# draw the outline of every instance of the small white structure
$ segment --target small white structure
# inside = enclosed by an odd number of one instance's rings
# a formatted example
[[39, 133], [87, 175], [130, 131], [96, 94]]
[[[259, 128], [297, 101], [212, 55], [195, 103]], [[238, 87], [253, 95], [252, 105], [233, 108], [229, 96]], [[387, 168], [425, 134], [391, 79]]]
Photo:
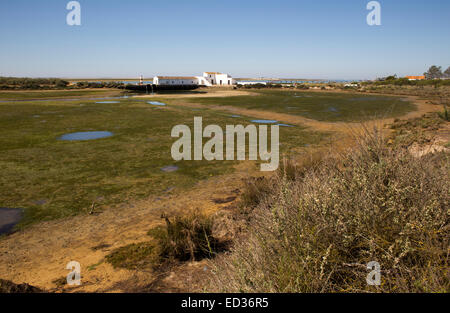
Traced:
[[234, 85], [234, 81], [232, 77], [229, 75], [216, 72], [205, 72], [204, 71], [203, 76], [212, 86], [229, 86]]
[[237, 84], [240, 85], [257, 85], [261, 84], [263, 85], [267, 85], [267, 82], [263, 81], [238, 81]]
[[196, 77], [187, 77], [167, 76], [157, 76], [153, 78], [153, 84], [158, 85], [198, 85], [198, 78]]
[[153, 79], [153, 85], [167, 85], [171, 86], [176, 85], [188, 85], [211, 86], [231, 86], [236, 83], [230, 75], [214, 72], [204, 72], [202, 76], [183, 77], [175, 76], [155, 76]]

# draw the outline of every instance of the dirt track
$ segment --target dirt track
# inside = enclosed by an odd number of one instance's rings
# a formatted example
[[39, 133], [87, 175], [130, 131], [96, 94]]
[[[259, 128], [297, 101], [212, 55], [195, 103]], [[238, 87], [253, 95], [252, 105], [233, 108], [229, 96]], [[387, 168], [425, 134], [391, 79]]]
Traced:
[[[73, 260], [80, 262], [82, 269], [82, 286], [66, 289], [66, 291], [99, 292], [115, 292], [128, 291], [147, 286], [155, 279], [154, 273], [142, 271], [116, 270], [106, 263], [101, 263], [104, 257], [113, 249], [130, 244], [148, 240], [147, 231], [152, 227], [162, 222], [160, 217], [162, 212], [184, 212], [191, 209], [201, 208], [208, 212], [214, 212], [225, 206], [212, 202], [213, 198], [225, 198], [241, 187], [242, 179], [252, 174], [254, 168], [244, 161], [236, 169], [235, 173], [202, 181], [189, 191], [182, 192], [175, 190], [171, 193], [141, 201], [106, 210], [98, 214], [85, 215], [37, 224], [0, 240], [0, 278], [10, 280], [16, 283], [27, 283], [48, 290], [56, 290], [53, 281], [66, 276], [69, 272], [65, 268], [67, 263]], [[306, 126], [316, 130], [336, 132], [340, 141], [348, 138], [349, 130], [361, 124], [354, 123], [326, 123], [286, 114], [219, 106], [214, 108], [221, 111], [267, 119], [275, 119], [288, 123]], [[429, 104], [425, 101], [410, 97], [417, 105], [417, 111], [411, 112], [402, 118], [420, 117], [423, 113], [439, 110], [438, 106]], [[182, 278], [186, 282], [193, 280], [189, 292], [201, 288], [190, 273], [196, 272], [187, 270]], [[242, 95], [242, 91], [218, 90], [215, 96]], [[370, 122], [379, 125], [392, 122], [392, 118]], [[200, 262], [191, 266], [204, 268]], [[197, 106], [186, 101], [185, 106]], [[95, 250], [100, 244], [104, 247]]]

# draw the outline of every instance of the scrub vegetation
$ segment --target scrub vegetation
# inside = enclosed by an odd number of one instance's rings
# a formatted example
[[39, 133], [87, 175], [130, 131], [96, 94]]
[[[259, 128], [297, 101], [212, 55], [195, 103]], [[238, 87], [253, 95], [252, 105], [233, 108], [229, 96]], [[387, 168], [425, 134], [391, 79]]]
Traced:
[[[341, 156], [319, 157], [306, 164], [287, 163], [276, 176], [249, 183], [244, 200], [244, 206], [251, 209], [251, 220], [248, 232], [238, 241], [230, 254], [214, 260], [214, 275], [209, 291], [225, 292], [450, 292], [449, 272], [450, 202], [449, 155], [444, 152], [429, 154], [421, 158], [414, 157], [400, 146], [388, 147], [379, 132], [367, 132], [355, 149]], [[381, 286], [369, 286], [365, 280], [369, 272], [366, 267], [372, 260], [381, 264]]]
[[32, 91], [0, 91], [0, 101], [4, 102], [9, 100], [14, 101], [26, 100], [53, 99], [78, 98], [76, 97], [117, 97], [123, 95], [125, 91], [117, 89], [99, 90], [86, 89], [84, 90], [58, 90], [50, 91], [52, 90]]

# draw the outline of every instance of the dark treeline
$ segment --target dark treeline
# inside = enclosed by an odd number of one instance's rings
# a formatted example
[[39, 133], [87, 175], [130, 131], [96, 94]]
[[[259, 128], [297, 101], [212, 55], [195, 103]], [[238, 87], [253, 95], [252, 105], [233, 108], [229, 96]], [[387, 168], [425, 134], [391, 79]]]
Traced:
[[441, 66], [432, 65], [423, 75], [426, 77], [422, 80], [410, 80], [406, 77], [400, 77], [400, 78], [396, 75], [397, 74], [377, 79], [378, 80], [374, 82], [368, 82], [362, 83], [366, 85], [370, 84], [381, 85], [396, 85], [401, 86], [405, 85], [416, 86], [433, 86], [437, 87], [442, 86], [450, 86], [450, 66], [444, 72]]
[[77, 88], [124, 88], [125, 86], [125, 84], [121, 82], [114, 81], [104, 82], [90, 82], [84, 81], [82, 82], [77, 82], [76, 85]]
[[121, 82], [109, 81], [111, 82], [77, 82], [76, 84], [72, 84], [68, 81], [62, 79], [56, 78], [28, 78], [6, 77], [0, 77], [0, 90], [34, 90], [69, 89], [101, 88], [124, 88], [124, 84]]
[[61, 79], [55, 78], [27, 78], [5, 77], [0, 77], [0, 89], [7, 90], [12, 89], [10, 90], [31, 89], [61, 89], [66, 88], [69, 84], [69, 82]]
[[[248, 84], [239, 84], [239, 81], [237, 84], [237, 88], [248, 89], [281, 89], [279, 88], [288, 89], [294, 89], [307, 90], [315, 86], [310, 86], [303, 84], [288, 84], [272, 83], [262, 84], [264, 83]], [[336, 87], [335, 85], [331, 84], [327, 84], [327, 86], [332, 87]], [[324, 88], [325, 88], [325, 85], [321, 84], [317, 85]]]
[[[251, 84], [240, 84], [238, 81], [237, 83], [237, 88], [251, 89], [255, 89], [272, 88], [283, 88], [283, 86], [282, 84], [270, 83], [265, 84], [261, 83]], [[287, 87], [287, 85], [284, 86]]]
[[394, 75], [395, 76], [390, 76], [382, 80], [377, 81], [373, 82], [362, 82], [362, 85], [386, 85], [409, 86], [433, 86], [437, 87], [442, 86], [450, 86], [450, 79], [436, 79], [414, 80], [410, 80], [407, 78], [398, 78]]

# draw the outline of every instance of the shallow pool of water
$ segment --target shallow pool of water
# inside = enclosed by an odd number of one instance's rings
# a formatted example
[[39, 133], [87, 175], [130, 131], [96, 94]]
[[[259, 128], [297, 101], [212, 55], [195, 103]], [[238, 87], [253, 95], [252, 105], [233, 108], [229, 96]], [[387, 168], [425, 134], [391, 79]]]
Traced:
[[117, 104], [121, 102], [119, 101], [100, 101], [95, 103], [99, 104]]
[[68, 141], [79, 141], [92, 140], [110, 137], [113, 136], [113, 133], [106, 131], [90, 131], [88, 132], [79, 132], [68, 134], [66, 134], [60, 137], [59, 140]]
[[178, 166], [170, 165], [172, 166], [167, 166], [160, 169], [164, 172], [168, 172], [168, 173], [177, 171], [179, 168]]
[[279, 125], [277, 126], [286, 127], [296, 127], [293, 125], [286, 124], [280, 123], [276, 125]]
[[16, 224], [21, 221], [23, 211], [22, 209], [4, 208], [0, 208], [0, 235], [10, 233], [13, 229]]
[[251, 120], [252, 123], [263, 124], [274, 124], [279, 122], [275, 120], [274, 120]]
[[148, 103], [153, 105], [160, 106], [166, 106], [166, 104], [161, 102], [155, 101], [148, 101]]
[[340, 111], [336, 108], [332, 106], [328, 108], [328, 111], [332, 112], [336, 112]]

